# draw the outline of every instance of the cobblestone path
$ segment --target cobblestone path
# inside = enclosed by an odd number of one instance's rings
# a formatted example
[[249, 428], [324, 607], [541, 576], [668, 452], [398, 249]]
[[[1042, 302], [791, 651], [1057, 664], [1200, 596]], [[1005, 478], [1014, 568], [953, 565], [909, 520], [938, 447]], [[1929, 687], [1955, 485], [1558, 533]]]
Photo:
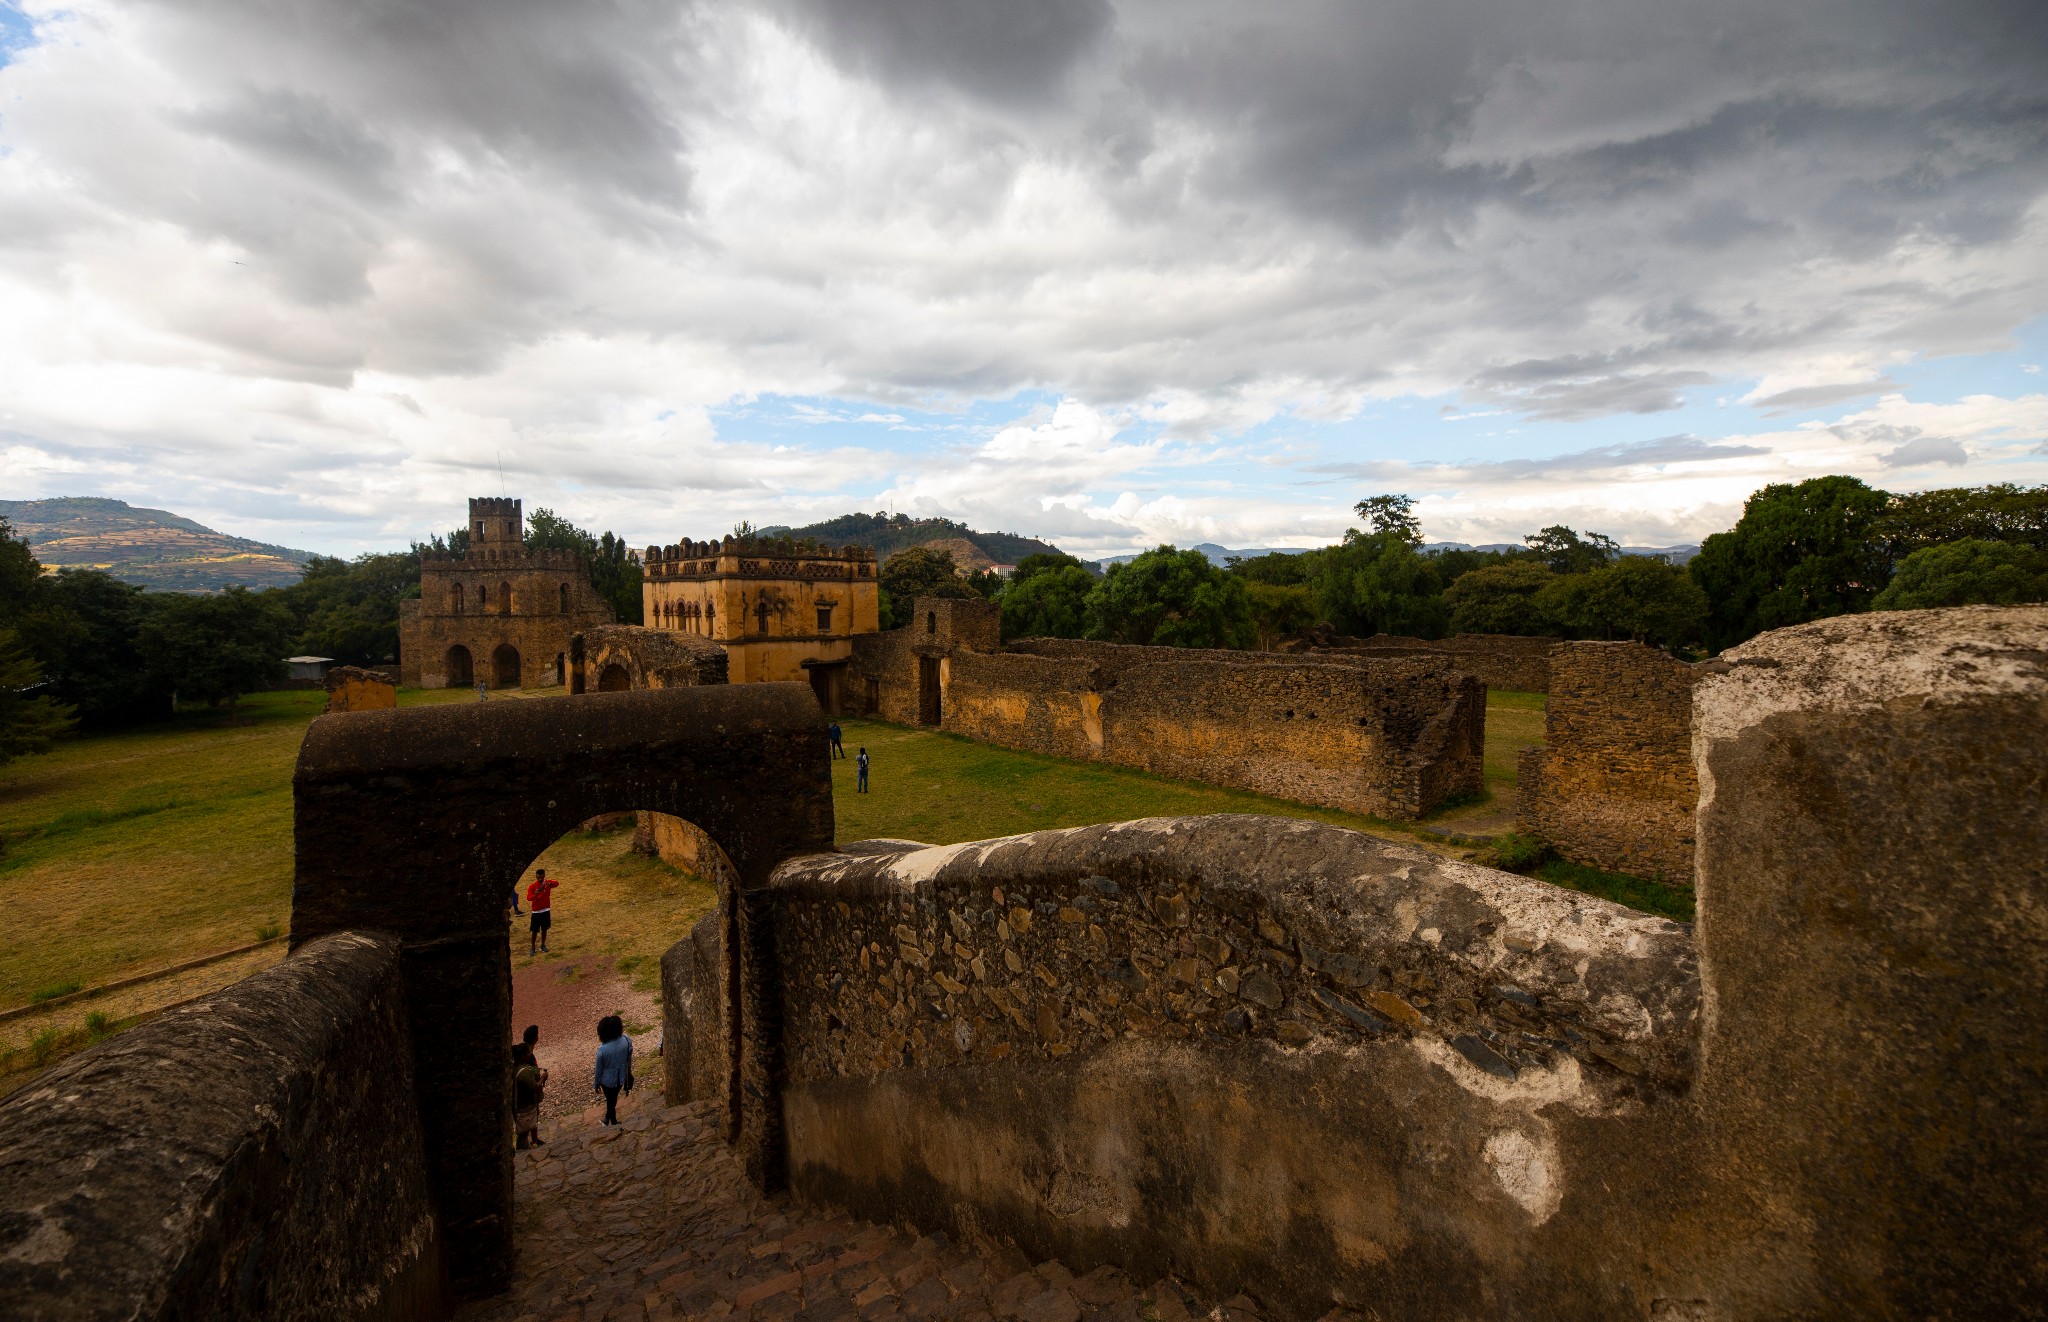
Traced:
[[1141, 1289], [1110, 1267], [1077, 1278], [1057, 1263], [1031, 1264], [954, 1247], [942, 1236], [920, 1237], [793, 1204], [785, 1196], [763, 1197], [748, 1184], [717, 1132], [711, 1106], [698, 1103], [634, 1112], [613, 1129], [568, 1122], [543, 1148], [516, 1154], [517, 1270], [509, 1294], [464, 1308], [460, 1322], [537, 1322], [717, 1318], [879, 1321], [896, 1317], [1025, 1322], [1184, 1322], [1207, 1315], [1217, 1322], [1257, 1322], [1256, 1306], [1242, 1297], [1211, 1311], [1169, 1279]]

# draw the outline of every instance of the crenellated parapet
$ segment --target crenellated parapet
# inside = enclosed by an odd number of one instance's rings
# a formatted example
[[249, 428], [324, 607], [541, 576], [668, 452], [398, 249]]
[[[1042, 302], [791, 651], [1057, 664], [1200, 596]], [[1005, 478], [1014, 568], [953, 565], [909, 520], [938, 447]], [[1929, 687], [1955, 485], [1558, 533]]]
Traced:
[[644, 572], [649, 579], [700, 579], [733, 576], [814, 580], [877, 578], [877, 560], [872, 548], [850, 545], [833, 548], [810, 539], [770, 538], [739, 538], [728, 536], [718, 541], [685, 540], [674, 544], [647, 547], [643, 554]]
[[573, 551], [561, 548], [528, 549], [522, 546], [473, 546], [467, 553], [425, 552], [421, 555], [422, 572], [472, 572], [482, 568], [570, 571], [582, 568], [585, 564], [584, 557]]

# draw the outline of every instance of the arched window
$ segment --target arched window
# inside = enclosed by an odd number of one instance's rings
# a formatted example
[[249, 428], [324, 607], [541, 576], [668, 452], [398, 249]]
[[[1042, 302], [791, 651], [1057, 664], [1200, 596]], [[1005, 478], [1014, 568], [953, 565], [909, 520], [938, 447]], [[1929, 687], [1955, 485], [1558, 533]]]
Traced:
[[765, 597], [757, 602], [755, 609], [758, 633], [765, 635], [769, 632], [768, 624], [770, 612], [770, 607]]
[[464, 586], [459, 582], [452, 585], [451, 592], [451, 608], [454, 615], [462, 615], [464, 611]]
[[489, 605], [489, 590], [488, 585], [480, 584], [477, 592], [478, 608], [480, 614], [488, 613]]
[[501, 595], [500, 614], [507, 615], [512, 614], [512, 592], [508, 582], [500, 582], [499, 589]]
[[559, 586], [560, 612], [566, 615], [569, 611], [569, 589], [565, 582]]
[[712, 633], [712, 626], [715, 622], [716, 614], [715, 603], [707, 603], [704, 608], [705, 616], [705, 624], [703, 632], [707, 634]]
[[928, 611], [927, 620], [927, 630], [928, 634], [936, 634], [936, 615], [935, 611]]

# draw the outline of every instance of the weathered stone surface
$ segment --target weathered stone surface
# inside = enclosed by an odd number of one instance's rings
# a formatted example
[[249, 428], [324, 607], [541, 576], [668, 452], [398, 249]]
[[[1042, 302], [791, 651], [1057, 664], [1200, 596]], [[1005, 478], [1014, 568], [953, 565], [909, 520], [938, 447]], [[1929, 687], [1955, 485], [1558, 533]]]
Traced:
[[[358, 927], [393, 932], [404, 942], [405, 982], [412, 1022], [434, 1026], [414, 1053], [427, 1145], [452, 1279], [460, 1292], [493, 1291], [509, 1270], [511, 1172], [509, 1081], [510, 977], [505, 928], [508, 896], [534, 857], [560, 836], [599, 812], [644, 809], [684, 818], [710, 833], [737, 874], [737, 886], [758, 885], [781, 858], [830, 847], [833, 831], [824, 719], [807, 684], [673, 688], [321, 716], [309, 727], [294, 779], [297, 865], [292, 920], [293, 946], [329, 932]], [[772, 1167], [777, 1116], [729, 1092], [733, 1122], [758, 1169]], [[718, 1072], [724, 1081], [751, 1070], [757, 1085], [774, 1064], [756, 1059]], [[742, 953], [738, 984], [744, 997], [757, 994], [760, 980]], [[721, 904], [734, 922], [733, 884]]]
[[74, 1056], [0, 1103], [0, 1315], [23, 1319], [437, 1317], [445, 1305], [439, 1240], [427, 1183], [397, 942], [388, 936], [344, 932], [304, 945], [285, 962]]
[[1701, 782], [1699, 894], [1701, 965], [1715, 992], [1715, 1030], [1697, 1094], [1717, 1140], [1715, 1197], [1703, 1213], [1721, 1229], [1696, 1285], [1669, 1294], [1715, 1301], [1717, 1316], [2042, 1317], [2048, 1290], [2048, 1134], [2048, 927], [2048, 606], [1868, 614], [1772, 632], [1725, 654], [1696, 691], [1695, 749]]
[[[1122, 823], [883, 856], [824, 855], [785, 863], [766, 890], [785, 988], [780, 1025], [792, 1181], [800, 1193], [864, 1212], [1014, 1240], [1026, 1253], [1088, 1268], [1113, 1263], [1144, 1277], [1173, 1272], [1219, 1295], [1247, 1287], [1289, 1316], [1316, 1316], [1347, 1297], [1420, 1316], [1455, 1316], [1498, 1287], [1566, 1297], [1587, 1288], [1586, 1265], [1569, 1257], [1501, 1277], [1474, 1270], [1523, 1240], [1560, 1248], [1615, 1232], [1605, 1181], [1640, 1208], [1672, 1200], [1658, 1162], [1633, 1169], [1606, 1156], [1614, 1131], [1573, 1147], [1556, 1115], [1610, 1116], [1679, 1105], [1693, 1073], [1698, 990], [1687, 927], [1337, 828], [1271, 818], [1229, 816]], [[953, 915], [971, 931], [965, 949], [1002, 943], [1022, 969], [985, 982], [963, 976], [943, 949], [930, 965], [970, 990], [955, 994], [898, 953], [908, 944], [960, 943]], [[1097, 953], [1058, 912], [1085, 904], [1108, 949]], [[1608, 1043], [1647, 1063], [1640, 1075], [1617, 1070], [1593, 1050]], [[1362, 999], [1376, 991], [1409, 1008], [1399, 1020]], [[1349, 1257], [1273, 1245], [1350, 1244]], [[1492, 994], [1500, 985], [1522, 990], [1533, 1005]]]
[[1573, 861], [1684, 885], [1692, 882], [1696, 844], [1694, 814], [1699, 785], [1692, 761], [1692, 693], [1704, 671], [1650, 647], [1630, 642], [1571, 642], [1553, 647], [1545, 747], [1524, 749], [1518, 757], [1517, 814], [1519, 829], [1545, 838]]

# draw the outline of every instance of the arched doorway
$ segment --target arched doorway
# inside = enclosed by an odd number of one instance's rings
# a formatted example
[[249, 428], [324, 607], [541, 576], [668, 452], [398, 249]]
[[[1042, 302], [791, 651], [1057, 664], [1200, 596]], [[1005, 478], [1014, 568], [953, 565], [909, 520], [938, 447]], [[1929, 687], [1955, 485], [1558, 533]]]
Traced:
[[493, 651], [492, 660], [494, 687], [503, 689], [520, 687], [520, 658], [517, 650], [509, 644], [502, 644]]
[[444, 669], [447, 687], [469, 687], [474, 683], [473, 660], [469, 649], [465, 646], [458, 644], [449, 648], [445, 658]]
[[542, 850], [593, 815], [634, 808], [670, 814], [701, 827], [730, 862], [734, 880], [720, 889], [721, 979], [728, 992], [726, 1112], [743, 1167], [758, 1182], [772, 1182], [780, 1151], [780, 1114], [771, 1093], [780, 1065], [772, 1009], [758, 1002], [754, 965], [765, 936], [748, 898], [785, 858], [832, 849], [833, 813], [823, 717], [806, 685], [697, 686], [491, 703], [460, 703], [315, 718], [294, 773], [296, 857], [291, 944], [354, 928], [391, 932], [402, 940], [410, 1022], [433, 1027], [413, 1062], [434, 1192], [441, 1210], [446, 1258], [458, 1293], [470, 1296], [502, 1289], [511, 1272], [511, 974], [505, 922], [510, 891]]
[[605, 665], [599, 676], [598, 691], [603, 692], [627, 691], [632, 687], [629, 673], [623, 665], [615, 662]]

